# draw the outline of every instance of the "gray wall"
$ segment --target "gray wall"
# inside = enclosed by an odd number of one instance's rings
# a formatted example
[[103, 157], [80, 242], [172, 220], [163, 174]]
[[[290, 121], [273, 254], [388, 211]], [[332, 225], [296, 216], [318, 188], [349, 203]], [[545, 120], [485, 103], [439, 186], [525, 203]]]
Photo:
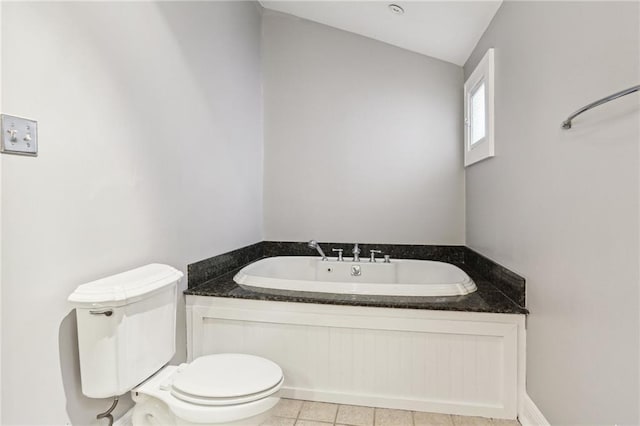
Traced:
[[568, 114], [591, 101], [639, 83], [639, 4], [635, 2], [505, 2], [464, 67], [467, 77], [489, 47], [495, 47], [496, 157], [466, 168], [467, 214], [467, 245], [526, 276], [529, 316], [527, 334], [527, 391], [552, 424], [638, 424], [639, 260], [639, 160], [640, 118], [637, 93], [587, 113], [575, 120], [573, 130], [563, 131], [559, 125]]
[[[38, 159], [2, 155], [2, 364], [2, 424], [88, 424], [110, 401], [83, 398], [79, 384], [74, 314], [65, 300], [78, 284], [149, 262], [165, 262], [184, 270], [188, 263], [262, 240], [262, 139], [259, 6], [253, 2], [164, 3], [2, 3], [2, 101], [4, 112], [38, 119], [40, 151]], [[184, 357], [184, 310], [179, 311], [178, 359]]]
[[413, 53], [353, 34], [279, 13], [265, 11], [263, 22], [263, 52], [265, 131], [264, 220], [265, 238], [272, 240], [304, 240], [311, 239], [352, 242], [464, 244], [464, 172], [462, 166], [462, 67]]

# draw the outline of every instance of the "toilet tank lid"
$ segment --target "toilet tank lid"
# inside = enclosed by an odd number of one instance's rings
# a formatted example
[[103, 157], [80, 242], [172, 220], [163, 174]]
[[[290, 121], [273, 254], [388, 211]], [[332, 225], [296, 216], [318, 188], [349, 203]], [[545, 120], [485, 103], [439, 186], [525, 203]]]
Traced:
[[69, 297], [68, 301], [79, 307], [119, 306], [124, 305], [147, 294], [179, 281], [183, 276], [182, 272], [168, 265], [160, 264], [150, 264], [141, 267], [80, 285]]

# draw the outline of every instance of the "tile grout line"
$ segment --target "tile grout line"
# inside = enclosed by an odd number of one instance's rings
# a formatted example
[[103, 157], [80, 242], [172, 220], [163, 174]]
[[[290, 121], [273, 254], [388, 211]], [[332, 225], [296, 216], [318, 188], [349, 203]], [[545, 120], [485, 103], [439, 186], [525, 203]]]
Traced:
[[305, 401], [303, 399], [302, 402], [300, 405], [299, 409], [297, 411], [296, 417], [294, 421], [294, 426], [296, 426], [297, 425], [300, 414]]

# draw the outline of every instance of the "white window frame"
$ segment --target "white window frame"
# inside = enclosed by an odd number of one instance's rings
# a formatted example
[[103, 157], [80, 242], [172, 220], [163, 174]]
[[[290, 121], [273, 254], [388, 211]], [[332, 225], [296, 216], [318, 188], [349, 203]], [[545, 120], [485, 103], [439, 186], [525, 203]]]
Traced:
[[[464, 84], [464, 142], [465, 150], [464, 161], [465, 167], [480, 161], [494, 156], [495, 151], [494, 148], [494, 49], [490, 48], [487, 52]], [[472, 144], [471, 137], [471, 96], [474, 91], [483, 81], [485, 85], [485, 136], [477, 142]]]

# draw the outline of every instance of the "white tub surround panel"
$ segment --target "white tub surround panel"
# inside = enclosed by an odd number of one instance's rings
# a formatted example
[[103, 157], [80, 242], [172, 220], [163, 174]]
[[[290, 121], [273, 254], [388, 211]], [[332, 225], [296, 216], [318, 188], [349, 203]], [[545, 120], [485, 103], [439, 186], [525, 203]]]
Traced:
[[187, 296], [188, 358], [192, 359], [201, 355], [224, 352], [239, 352], [258, 355], [273, 360], [283, 368], [285, 375], [283, 396], [309, 400], [513, 419], [517, 415], [524, 389], [524, 315], [518, 315], [359, 307], [292, 303], [195, 296]]

